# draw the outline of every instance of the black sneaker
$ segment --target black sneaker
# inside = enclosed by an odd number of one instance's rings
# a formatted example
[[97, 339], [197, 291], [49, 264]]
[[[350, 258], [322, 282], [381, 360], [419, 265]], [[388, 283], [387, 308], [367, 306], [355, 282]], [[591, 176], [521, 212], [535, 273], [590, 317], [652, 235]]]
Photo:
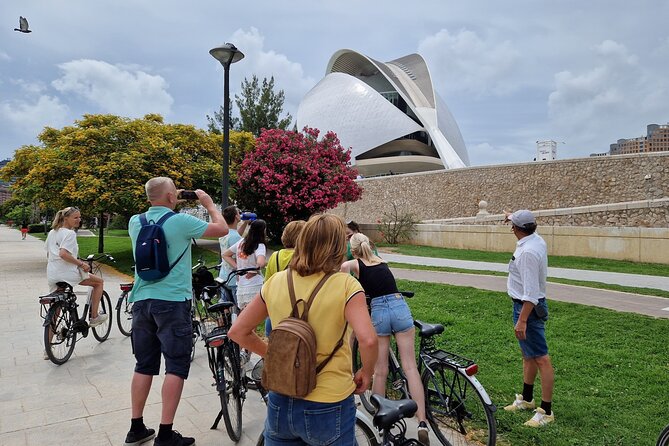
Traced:
[[125, 441], [124, 446], [137, 446], [154, 438], [155, 436], [155, 430], [144, 427], [144, 430], [138, 433], [132, 432], [134, 431], [129, 431], [126, 437]]
[[164, 441], [160, 441], [157, 436], [154, 441], [154, 446], [190, 446], [195, 445], [195, 439], [190, 437], [184, 437], [177, 431], [172, 430], [172, 437], [168, 440]]

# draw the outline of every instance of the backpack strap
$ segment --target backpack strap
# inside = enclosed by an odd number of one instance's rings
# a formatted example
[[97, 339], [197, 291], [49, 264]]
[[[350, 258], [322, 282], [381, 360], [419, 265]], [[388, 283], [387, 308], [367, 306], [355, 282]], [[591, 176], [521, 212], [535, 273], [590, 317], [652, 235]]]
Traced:
[[[287, 267], [287, 274], [288, 286], [292, 309], [291, 316], [301, 319], [308, 323], [308, 312], [312, 303], [316, 296], [329, 277], [335, 274], [332, 272], [325, 274], [318, 283], [312, 292], [308, 300], [301, 299], [297, 300], [295, 296], [294, 286], [292, 274], [292, 270]], [[301, 316], [298, 314], [297, 303], [301, 301], [305, 304], [303, 312]]]
[[282, 271], [281, 270], [280, 268], [279, 257], [281, 250], [279, 250], [278, 252], [277, 250], [276, 261], [276, 272]]
[[316, 374], [320, 373], [320, 372], [329, 362], [335, 354], [342, 346], [344, 342], [344, 338], [348, 327], [348, 321], [346, 323], [341, 336], [338, 342], [334, 348], [331, 354], [316, 367]]

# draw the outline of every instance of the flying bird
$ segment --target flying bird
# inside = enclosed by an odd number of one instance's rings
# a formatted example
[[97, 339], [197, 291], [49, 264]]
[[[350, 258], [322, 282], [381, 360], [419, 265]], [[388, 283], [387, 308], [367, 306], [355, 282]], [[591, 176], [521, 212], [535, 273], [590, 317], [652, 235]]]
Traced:
[[26, 18], [20, 16], [19, 21], [19, 28], [14, 28], [14, 31], [18, 31], [24, 33], [28, 33], [32, 32], [29, 28], [28, 22]]

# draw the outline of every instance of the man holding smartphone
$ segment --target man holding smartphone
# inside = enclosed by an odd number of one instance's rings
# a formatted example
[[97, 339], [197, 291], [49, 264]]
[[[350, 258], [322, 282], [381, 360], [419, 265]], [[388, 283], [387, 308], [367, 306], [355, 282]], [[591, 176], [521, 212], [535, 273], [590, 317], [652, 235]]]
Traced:
[[534, 384], [537, 374], [540, 373], [542, 395], [541, 406], [535, 410], [534, 416], [524, 424], [530, 427], [540, 427], [554, 421], [554, 415], [552, 411], [552, 398], [554, 379], [554, 373], [545, 337], [545, 322], [548, 318], [548, 308], [546, 302], [547, 250], [545, 241], [535, 232], [537, 227], [534, 215], [528, 210], [519, 210], [513, 213], [505, 212], [506, 216], [505, 222], [511, 222], [512, 230], [518, 241], [509, 265], [509, 272], [507, 284], [508, 294], [513, 299], [513, 318], [515, 334], [522, 352], [524, 385], [522, 394], [517, 394], [514, 402], [503, 409], [509, 411], [530, 410], [536, 407], [533, 397]]
[[[180, 197], [195, 197], [208, 211], [211, 222], [206, 222], [185, 213], [178, 213], [165, 220], [162, 226], [168, 246], [167, 255], [172, 266], [168, 275], [161, 279], [153, 281], [142, 280], [136, 273], [131, 300], [133, 304], [132, 345], [136, 363], [131, 385], [131, 426], [123, 446], [136, 446], [155, 437], [155, 430], [146, 427], [143, 420], [143, 412], [151, 387], [153, 376], [159, 374], [161, 363], [161, 352], [165, 359], [165, 376], [162, 388], [162, 409], [159, 431], [153, 446], [191, 446], [196, 440], [184, 436], [172, 429], [175, 415], [180, 399], [184, 383], [189, 373], [192, 342], [191, 300], [192, 296], [191, 255], [191, 238], [219, 237], [228, 233], [228, 227], [209, 195], [202, 190], [186, 191], [191, 194], [179, 193], [171, 179], [166, 177], [157, 177], [149, 180], [144, 187], [151, 206], [145, 214], [147, 220], [157, 222], [167, 213], [172, 213]], [[129, 221], [128, 230], [134, 249], [141, 227], [139, 215], [135, 215]]]

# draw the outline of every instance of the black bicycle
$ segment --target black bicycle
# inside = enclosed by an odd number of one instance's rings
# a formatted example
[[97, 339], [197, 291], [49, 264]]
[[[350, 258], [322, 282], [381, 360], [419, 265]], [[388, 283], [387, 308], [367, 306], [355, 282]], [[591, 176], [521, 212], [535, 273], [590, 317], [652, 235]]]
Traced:
[[[216, 430], [222, 417], [228, 434], [232, 441], [237, 442], [241, 439], [242, 425], [242, 410], [251, 379], [243, 371], [239, 346], [229, 338], [227, 334], [238, 312], [232, 291], [229, 284], [236, 276], [259, 270], [259, 268], [248, 268], [231, 271], [224, 281], [217, 281], [215, 285], [203, 286], [203, 292], [208, 296], [216, 295], [218, 302], [208, 306], [205, 300], [203, 310], [206, 320], [216, 320], [216, 325], [213, 329], [203, 332], [203, 337], [207, 351], [209, 366], [214, 378], [214, 384], [219, 395], [221, 408], [211, 428]], [[201, 327], [206, 330], [208, 325], [204, 323]]]
[[116, 317], [117, 325], [121, 333], [126, 336], [131, 336], [132, 328], [132, 309], [133, 303], [129, 301], [132, 290], [134, 286], [134, 282], [130, 283], [120, 284], [121, 295], [120, 295], [116, 304]]
[[[80, 317], [77, 309], [79, 305], [76, 301], [77, 296], [71, 284], [64, 282], [58, 282], [56, 291], [38, 298], [41, 305], [40, 315], [44, 320], [44, 343], [47, 356], [54, 364], [62, 365], [71, 357], [77, 341], [88, 336], [90, 326], [86, 320], [90, 317], [91, 295], [93, 288], [89, 288], [87, 301]], [[93, 335], [100, 342], [104, 342], [108, 337], [111, 330], [112, 320], [111, 302], [107, 292], [103, 290], [98, 313], [108, 315], [108, 319], [100, 325], [92, 328]], [[91, 271], [99, 267], [94, 264], [104, 258], [113, 261], [113, 257], [107, 254], [101, 254], [97, 256], [91, 254], [85, 259], [81, 259], [88, 263]]]
[[[475, 376], [478, 371], [478, 365], [473, 361], [456, 354], [436, 348], [434, 336], [443, 333], [444, 327], [440, 324], [431, 324], [415, 320], [414, 324], [418, 331], [420, 342], [417, 362], [425, 394], [426, 415], [434, 433], [441, 443], [446, 446], [461, 446], [479, 445], [494, 446], [496, 442], [496, 422], [494, 416], [496, 408], [484, 388]], [[386, 396], [394, 400], [410, 399], [407, 378], [397, 358], [398, 354], [396, 346], [389, 350]], [[371, 401], [372, 393], [368, 391], [360, 396], [361, 403], [369, 413], [374, 413], [376, 409]], [[353, 349], [354, 366], [359, 367], [360, 359], [356, 340]], [[413, 297], [413, 292], [401, 292], [406, 297]]]

